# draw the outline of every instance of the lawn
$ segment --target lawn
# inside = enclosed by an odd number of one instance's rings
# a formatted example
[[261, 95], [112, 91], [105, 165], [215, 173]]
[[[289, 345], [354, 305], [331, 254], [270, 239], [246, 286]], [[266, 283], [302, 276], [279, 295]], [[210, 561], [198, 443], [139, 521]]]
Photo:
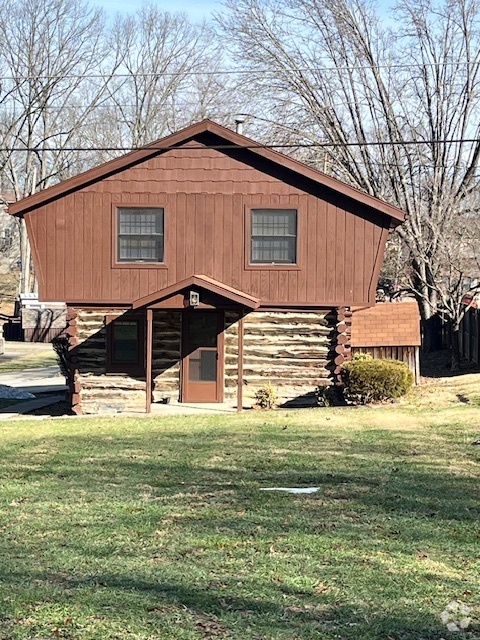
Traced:
[[[261, 412], [196, 417], [28, 420], [0, 424], [0, 639], [136, 639], [333, 640], [431, 640], [480, 637], [480, 525], [479, 491], [480, 447], [472, 444], [480, 437], [480, 376], [466, 376], [446, 385], [418, 389], [407, 402], [378, 408]], [[452, 600], [471, 607], [473, 622], [465, 633], [450, 634], [439, 616]], [[264, 487], [319, 487], [316, 493], [297, 495], [259, 489]]]
[[34, 349], [17, 354], [13, 357], [0, 355], [0, 373], [17, 372], [28, 369], [51, 366], [58, 364], [55, 352], [50, 347], [47, 349]]

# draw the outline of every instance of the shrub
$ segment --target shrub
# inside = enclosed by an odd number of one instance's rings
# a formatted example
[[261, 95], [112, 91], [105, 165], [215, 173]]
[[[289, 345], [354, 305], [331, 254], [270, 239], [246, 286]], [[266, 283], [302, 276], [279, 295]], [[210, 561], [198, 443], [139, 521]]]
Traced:
[[342, 366], [342, 378], [344, 385], [344, 397], [351, 402], [363, 404], [394, 399], [406, 394], [413, 387], [414, 377], [406, 363], [395, 360], [354, 359]]
[[271, 409], [275, 407], [277, 403], [278, 399], [276, 392], [273, 386], [268, 384], [258, 389], [255, 394], [255, 405], [261, 409]]
[[362, 352], [358, 352], [353, 355], [352, 360], [353, 361], [369, 361], [373, 360], [373, 356], [371, 354]]
[[63, 376], [69, 378], [68, 348], [68, 337], [64, 335], [56, 337], [52, 339], [52, 346], [56, 354], [57, 361], [59, 365], [60, 370]]

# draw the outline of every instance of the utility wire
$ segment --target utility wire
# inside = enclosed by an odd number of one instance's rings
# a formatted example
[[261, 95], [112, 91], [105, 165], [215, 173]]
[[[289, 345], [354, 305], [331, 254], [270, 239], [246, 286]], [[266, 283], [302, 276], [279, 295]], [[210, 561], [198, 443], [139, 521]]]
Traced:
[[[178, 71], [121, 73], [74, 74], [36, 75], [15, 76], [11, 75], [0, 76], [0, 81], [13, 81], [17, 83], [24, 81], [38, 80], [87, 79], [93, 79], [143, 77], [143, 78], [216, 75], [257, 74], [261, 75], [274, 73], [278, 74], [278, 69], [232, 69], [179, 72]], [[306, 67], [290, 68], [288, 71], [301, 72], [358, 71], [368, 69], [381, 69], [394, 70], [433, 67], [469, 67], [480, 66], [480, 61], [456, 61], [458, 62], [428, 63], [389, 64], [381, 65], [359, 65], [340, 67], [336, 66], [326, 67]]]
[[48, 147], [44, 148], [34, 147], [0, 147], [0, 152], [47, 152], [52, 151], [81, 152], [97, 151], [110, 152], [155, 151], [188, 150], [239, 150], [262, 149], [285, 149], [318, 148], [357, 147], [363, 147], [374, 146], [378, 147], [389, 146], [418, 145], [456, 144], [467, 143], [480, 143], [480, 138], [470, 138], [466, 139], [446, 139], [424, 140], [388, 141], [356, 142], [336, 143], [332, 142], [276, 144], [248, 144], [244, 145], [228, 144], [193, 146], [146, 145], [141, 147]]

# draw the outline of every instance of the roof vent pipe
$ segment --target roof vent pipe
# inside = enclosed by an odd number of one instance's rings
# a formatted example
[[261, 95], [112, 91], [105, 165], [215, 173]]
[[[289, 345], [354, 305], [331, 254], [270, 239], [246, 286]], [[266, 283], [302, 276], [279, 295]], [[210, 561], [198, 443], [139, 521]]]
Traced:
[[245, 116], [241, 114], [235, 116], [235, 132], [241, 135], [243, 134], [243, 124], [246, 120], [246, 116]]

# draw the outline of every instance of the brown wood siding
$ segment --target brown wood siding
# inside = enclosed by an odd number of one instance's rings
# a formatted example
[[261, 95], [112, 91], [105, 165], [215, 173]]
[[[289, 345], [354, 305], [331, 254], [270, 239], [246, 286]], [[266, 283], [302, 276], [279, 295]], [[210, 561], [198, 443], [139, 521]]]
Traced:
[[[299, 305], [372, 304], [372, 283], [378, 275], [389, 218], [337, 194], [328, 195], [328, 201], [214, 150], [178, 148], [70, 194], [25, 215], [33, 242], [36, 261], [40, 266], [40, 298], [46, 301], [128, 303], [195, 274], [202, 274], [260, 298], [262, 305]], [[250, 270], [245, 267], [245, 212], [252, 207], [273, 207], [298, 209], [298, 271], [277, 266]], [[145, 203], [165, 207], [165, 265], [160, 268], [153, 265], [114, 265], [116, 248], [112, 232], [112, 206]]]

